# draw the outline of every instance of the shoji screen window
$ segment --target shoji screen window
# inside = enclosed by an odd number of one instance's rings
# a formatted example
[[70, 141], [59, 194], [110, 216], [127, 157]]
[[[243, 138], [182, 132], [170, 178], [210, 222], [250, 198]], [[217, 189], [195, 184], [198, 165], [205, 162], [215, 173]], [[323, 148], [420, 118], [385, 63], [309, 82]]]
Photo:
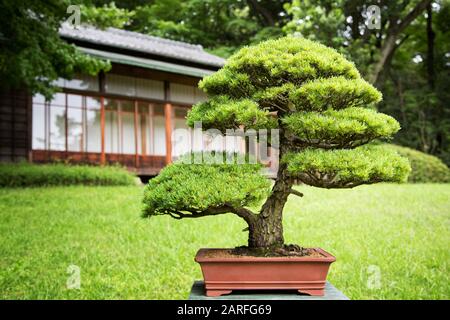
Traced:
[[48, 149], [48, 138], [47, 134], [48, 120], [47, 114], [48, 110], [48, 102], [46, 102], [44, 96], [40, 95], [35, 95], [33, 98], [32, 121], [32, 149], [37, 150], [44, 150]]
[[192, 134], [191, 129], [187, 126], [186, 121], [187, 113], [189, 108], [175, 106], [173, 109], [173, 115], [172, 150], [172, 155], [174, 159], [180, 156], [189, 152], [191, 148], [192, 140]]
[[67, 135], [68, 151], [79, 152], [84, 151], [84, 142], [83, 119], [83, 103], [84, 97], [79, 95], [69, 94], [67, 96], [67, 127], [68, 125]]
[[138, 120], [137, 118], [138, 125], [138, 153], [141, 155], [145, 155], [149, 156], [154, 155], [165, 155], [166, 150], [165, 127], [165, 121], [163, 105], [154, 103], [144, 102], [138, 102]]
[[120, 154], [120, 131], [119, 129], [121, 125], [119, 115], [119, 101], [114, 100], [110, 99], [105, 99], [105, 152], [113, 154]]
[[111, 99], [105, 99], [105, 153], [126, 154], [135, 154], [136, 147], [135, 142], [134, 105], [134, 101], [127, 101]]
[[84, 117], [85, 135], [85, 144], [87, 152], [100, 153], [101, 151], [101, 110], [101, 103], [99, 98], [85, 97], [85, 105], [86, 105]]
[[152, 111], [151, 115], [152, 121], [152, 144], [153, 142], [152, 150], [152, 154], [162, 156], [166, 154], [166, 146], [165, 123], [165, 117], [164, 106], [161, 104], [152, 104]]
[[65, 117], [66, 107], [66, 95], [61, 93], [55, 94], [53, 99], [50, 103], [49, 122], [49, 149], [57, 151], [65, 151], [66, 147], [65, 145], [66, 129], [66, 122]]
[[121, 143], [122, 141], [121, 148], [121, 154], [135, 154], [136, 149], [135, 138], [135, 131], [134, 108], [135, 110], [134, 102], [130, 101], [120, 101], [119, 107], [121, 120]]

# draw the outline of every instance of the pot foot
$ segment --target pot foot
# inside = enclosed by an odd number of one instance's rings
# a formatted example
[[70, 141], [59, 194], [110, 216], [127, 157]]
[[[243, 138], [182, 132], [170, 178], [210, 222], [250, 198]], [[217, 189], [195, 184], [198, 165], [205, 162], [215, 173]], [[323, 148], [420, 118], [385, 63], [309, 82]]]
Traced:
[[322, 289], [313, 289], [307, 290], [309, 289], [302, 290], [304, 289], [299, 289], [298, 292], [302, 294], [306, 294], [312, 296], [323, 296], [324, 294], [324, 290]]
[[233, 291], [231, 290], [213, 290], [210, 289], [206, 290], [206, 296], [211, 297], [218, 297], [222, 295], [229, 294]]

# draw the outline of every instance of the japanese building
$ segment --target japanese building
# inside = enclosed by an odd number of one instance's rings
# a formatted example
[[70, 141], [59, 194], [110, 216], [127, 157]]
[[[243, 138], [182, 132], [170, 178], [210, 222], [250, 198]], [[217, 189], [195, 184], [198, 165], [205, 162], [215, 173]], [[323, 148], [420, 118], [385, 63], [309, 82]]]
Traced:
[[86, 26], [75, 28], [64, 26], [60, 28], [60, 36], [68, 42], [76, 45], [82, 52], [111, 62], [112, 70], [95, 76], [79, 75], [72, 80], [59, 79], [56, 85], [62, 89], [51, 101], [45, 101], [43, 96], [37, 95], [33, 97], [24, 90], [17, 90], [1, 93], [0, 100], [1, 142], [0, 161], [14, 161], [25, 160], [37, 163], [64, 161], [74, 163], [107, 164], [119, 163], [141, 175], [154, 175], [177, 155], [170, 140], [174, 129], [186, 127], [185, 120], [188, 109], [195, 103], [205, 99], [205, 95], [196, 87], [201, 78], [219, 69], [224, 63], [224, 59], [205, 52], [201, 46], [146, 35], [112, 28], [101, 30]]

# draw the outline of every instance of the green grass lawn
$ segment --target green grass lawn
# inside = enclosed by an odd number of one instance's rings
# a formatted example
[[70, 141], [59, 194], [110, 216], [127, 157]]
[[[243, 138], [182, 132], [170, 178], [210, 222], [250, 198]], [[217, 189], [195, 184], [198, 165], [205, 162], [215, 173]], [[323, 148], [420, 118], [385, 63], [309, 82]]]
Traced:
[[[201, 279], [200, 268], [192, 259], [200, 247], [230, 247], [245, 244], [247, 233], [242, 231], [245, 223], [233, 215], [227, 215], [178, 221], [165, 217], [157, 217], [145, 220], [140, 217], [140, 203], [143, 189], [139, 187], [56, 187], [28, 189], [0, 189], [0, 299], [186, 299], [194, 279]], [[450, 217], [450, 185], [416, 185], [380, 185], [359, 187], [352, 190], [325, 190], [308, 187], [298, 187], [306, 195], [302, 199], [292, 196], [285, 209], [285, 238], [288, 243], [296, 243], [306, 246], [320, 246], [338, 257], [330, 269], [329, 280], [352, 299], [450, 299], [449, 269]], [[65, 284], [70, 274], [66, 270], [70, 264], [79, 266], [81, 271], [81, 288], [68, 290]]]

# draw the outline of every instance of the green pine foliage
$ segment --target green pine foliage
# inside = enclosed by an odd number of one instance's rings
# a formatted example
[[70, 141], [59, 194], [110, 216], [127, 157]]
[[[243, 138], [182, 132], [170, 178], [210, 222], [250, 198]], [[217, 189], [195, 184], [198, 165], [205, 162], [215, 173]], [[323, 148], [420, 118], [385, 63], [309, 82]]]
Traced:
[[271, 110], [277, 111], [281, 106], [287, 106], [288, 108], [280, 110], [287, 111], [289, 107], [293, 109], [293, 104], [289, 104], [289, 100], [291, 92], [296, 88], [292, 83], [285, 83], [284, 85], [271, 87], [257, 91], [253, 94], [252, 99], [258, 103], [261, 108]]
[[309, 146], [320, 145], [325, 148], [347, 147], [357, 146], [366, 143], [371, 140], [379, 138], [389, 138], [400, 129], [399, 123], [391, 117], [370, 109], [353, 107], [341, 110], [337, 110], [329, 109], [321, 113], [315, 112], [301, 112], [295, 113], [282, 119], [287, 128], [293, 133], [298, 140]]
[[226, 96], [219, 96], [197, 105], [189, 113], [187, 124], [193, 128], [196, 121], [201, 121], [203, 126], [220, 130], [224, 132], [228, 129], [237, 129], [241, 126], [254, 129], [269, 129], [276, 128], [277, 124], [274, 118], [270, 116], [266, 110], [262, 110], [259, 108], [257, 103], [249, 99], [237, 100], [238, 101], [233, 100]]
[[216, 95], [223, 94], [234, 97], [249, 97], [258, 90], [265, 89], [276, 86], [280, 86], [289, 82], [295, 85], [299, 86], [308, 81], [316, 79], [342, 76], [348, 79], [356, 79], [361, 78], [353, 63], [347, 60], [335, 50], [309, 40], [293, 37], [286, 37], [276, 40], [271, 40], [263, 42], [255, 46], [244, 47], [231, 57], [223, 68], [214, 74], [203, 79], [200, 83], [200, 88], [210, 95]]
[[[270, 40], [255, 46], [243, 48], [229, 59], [227, 64], [216, 73], [203, 79], [199, 86], [210, 95], [210, 101], [196, 105], [189, 116], [188, 124], [204, 119], [206, 127], [210, 128], [224, 122], [226, 126], [235, 128], [240, 125], [249, 126], [252, 122], [257, 129], [270, 123], [264, 123], [269, 115], [266, 111], [275, 112], [278, 118], [278, 127], [283, 130], [288, 141], [290, 152], [299, 152], [298, 160], [307, 161], [316, 161], [322, 157], [330, 167], [338, 154], [348, 156], [347, 161], [337, 163], [338, 171], [347, 172], [344, 180], [334, 178], [332, 186], [345, 187], [353, 186], [351, 174], [356, 167], [363, 168], [365, 163], [369, 174], [364, 176], [357, 170], [353, 177], [357, 184], [384, 181], [405, 181], [407, 173], [407, 163], [395, 153], [387, 154], [383, 153], [383, 158], [393, 162], [391, 169], [398, 169], [398, 174], [378, 174], [376, 170], [371, 173], [372, 160], [381, 155], [381, 151], [372, 149], [353, 149], [376, 139], [390, 139], [401, 127], [393, 117], [374, 111], [373, 106], [382, 100], [382, 95], [377, 89], [363, 79], [354, 65], [335, 50], [303, 38], [288, 37], [277, 40]], [[305, 178], [306, 170], [310, 173], [314, 167], [290, 166], [290, 175]], [[334, 150], [343, 148], [352, 150], [345, 150], [340, 153]], [[313, 184], [329, 186], [327, 182]], [[353, 165], [350, 159], [355, 159], [358, 163]], [[330, 175], [323, 175], [323, 179], [330, 179]], [[304, 178], [305, 183], [311, 183], [309, 179]]]
[[316, 149], [310, 148], [298, 153], [294, 153], [286, 154], [282, 160], [288, 165], [288, 171], [298, 175], [301, 180], [312, 186], [328, 188], [345, 188], [352, 187], [363, 184], [368, 184], [380, 182], [406, 182], [406, 179], [411, 169], [407, 158], [400, 158], [396, 152], [382, 146], [374, 146], [370, 145], [361, 147], [357, 149], [344, 149], [327, 151], [322, 149]]
[[313, 81], [307, 83], [290, 93], [290, 99], [298, 111], [304, 110], [309, 111], [309, 110], [322, 111], [329, 108], [337, 110], [345, 108], [361, 106], [369, 106], [382, 100], [382, 96], [380, 92], [367, 82], [362, 79], [347, 79], [343, 77], [331, 77], [333, 78], [321, 79]]
[[[288, 190], [294, 178], [312, 186], [327, 188], [350, 188], [362, 184], [381, 182], [405, 182], [410, 169], [408, 160], [399, 156], [395, 151], [385, 149], [381, 146], [363, 146], [375, 139], [388, 139], [400, 129], [399, 123], [390, 116], [376, 112], [372, 107], [382, 99], [381, 92], [362, 79], [354, 65], [335, 50], [309, 40], [297, 37], [286, 37], [276, 40], [269, 40], [254, 46], [245, 47], [232, 56], [221, 70], [203, 79], [199, 86], [208, 94], [209, 100], [195, 105], [188, 115], [187, 123], [190, 127], [201, 120], [203, 130], [215, 128], [222, 131], [244, 127], [258, 129], [280, 129], [281, 161], [278, 177], [282, 177], [283, 187], [272, 190]], [[194, 217], [223, 213], [228, 209], [246, 219], [249, 212], [235, 212], [236, 207], [244, 208], [253, 205], [269, 194], [272, 198], [277, 191], [269, 192], [269, 181], [260, 174], [260, 167], [253, 165], [226, 164], [222, 165], [175, 163], [164, 169], [159, 176], [151, 181], [146, 189], [144, 203], [144, 216], [168, 214], [175, 218]]]
[[168, 214], [174, 217], [179, 217], [187, 212], [194, 215], [213, 214], [213, 210], [227, 206], [231, 208], [238, 208], [258, 204], [270, 191], [270, 181], [260, 174], [261, 165], [257, 164], [185, 164], [180, 161], [165, 167], [158, 176], [150, 180], [145, 190], [143, 215], [147, 216]]

